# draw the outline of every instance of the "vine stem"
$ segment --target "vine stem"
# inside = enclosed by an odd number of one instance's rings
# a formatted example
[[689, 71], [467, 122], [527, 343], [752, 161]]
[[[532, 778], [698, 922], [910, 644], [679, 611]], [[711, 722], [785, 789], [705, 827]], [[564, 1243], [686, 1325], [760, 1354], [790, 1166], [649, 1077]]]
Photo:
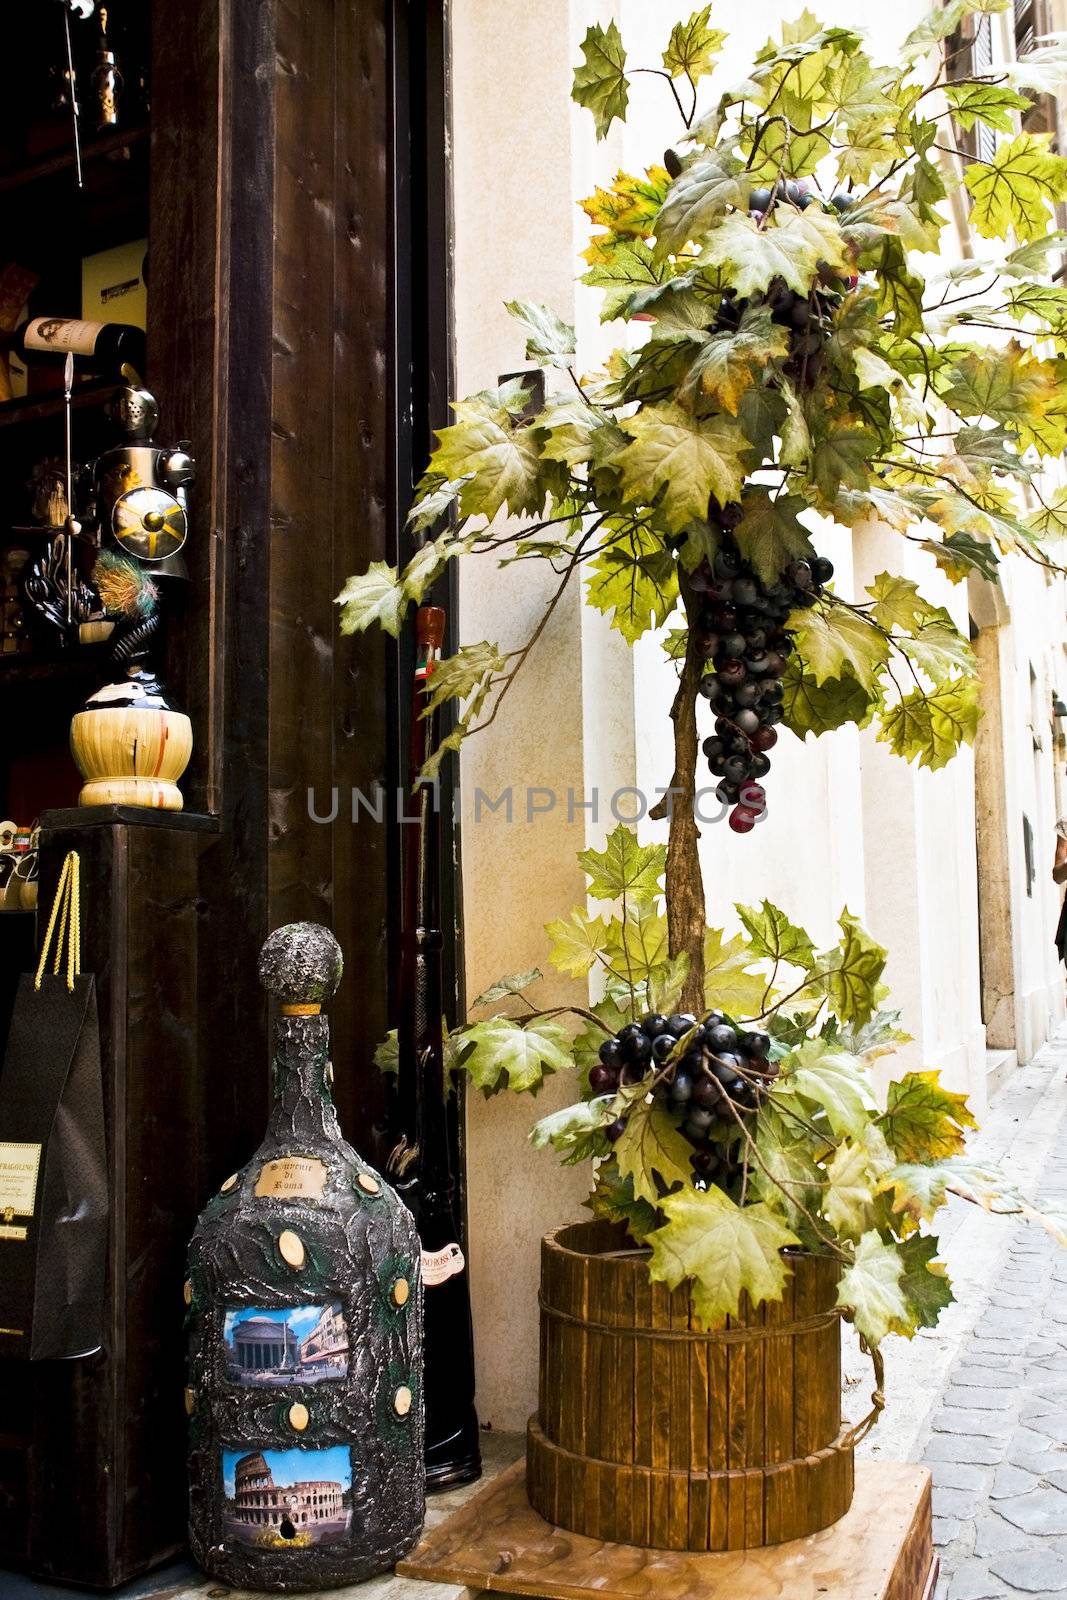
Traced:
[[697, 647], [695, 619], [698, 602], [682, 569], [679, 578], [688, 627], [686, 655], [679, 685], [670, 713], [673, 725], [675, 765], [670, 791], [669, 834], [666, 864], [666, 896], [669, 954], [672, 959], [685, 954], [690, 964], [679, 1004], [680, 1009], [700, 1016], [704, 1010], [704, 941], [706, 926], [706, 906], [699, 854], [699, 832], [694, 814], [698, 752], [696, 701], [705, 663]]

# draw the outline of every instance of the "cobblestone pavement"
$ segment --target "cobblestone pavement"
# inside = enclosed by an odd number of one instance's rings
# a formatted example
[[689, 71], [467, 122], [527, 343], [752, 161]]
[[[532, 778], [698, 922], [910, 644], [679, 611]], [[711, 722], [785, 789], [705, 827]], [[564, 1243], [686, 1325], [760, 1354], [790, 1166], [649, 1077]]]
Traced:
[[[940, 1390], [910, 1453], [930, 1466], [933, 1477], [934, 1536], [943, 1562], [937, 1600], [1001, 1600], [1005, 1597], [1067, 1595], [1067, 1254], [1040, 1229], [995, 1218], [984, 1219], [979, 1240], [964, 1239], [966, 1220], [956, 1206], [948, 1232], [958, 1231], [945, 1252], [955, 1278], [958, 1263], [968, 1269], [954, 1316], [968, 1325], [953, 1345]], [[1029, 1192], [1067, 1201], [1067, 1033], [1063, 1033], [1008, 1084], [992, 1104], [975, 1152], [1000, 1158]], [[890, 1395], [890, 1405], [908, 1404], [900, 1392]], [[978, 1245], [985, 1263], [974, 1258]]]

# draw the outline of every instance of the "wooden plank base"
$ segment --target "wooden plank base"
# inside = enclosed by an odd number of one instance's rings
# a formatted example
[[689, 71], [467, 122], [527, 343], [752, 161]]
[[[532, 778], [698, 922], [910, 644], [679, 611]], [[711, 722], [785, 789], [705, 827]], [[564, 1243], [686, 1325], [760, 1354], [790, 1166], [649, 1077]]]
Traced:
[[527, 1501], [524, 1464], [520, 1461], [431, 1532], [396, 1569], [401, 1576], [557, 1600], [709, 1600], [889, 1600], [927, 1600], [937, 1575], [932, 1544], [929, 1471], [913, 1464], [856, 1462], [856, 1490], [851, 1509], [832, 1527], [787, 1543], [749, 1550], [712, 1553], [655, 1550], [604, 1542], [551, 1527]]

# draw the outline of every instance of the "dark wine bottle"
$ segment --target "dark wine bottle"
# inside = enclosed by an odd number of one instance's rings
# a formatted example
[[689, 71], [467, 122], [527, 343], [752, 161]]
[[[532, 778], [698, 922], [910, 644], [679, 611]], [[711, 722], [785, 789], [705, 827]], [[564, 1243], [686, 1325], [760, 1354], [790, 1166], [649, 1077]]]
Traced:
[[121, 377], [123, 365], [131, 366], [140, 378], [145, 372], [146, 340], [145, 331], [133, 325], [71, 318], [37, 316], [23, 322], [4, 342], [4, 347], [15, 351], [27, 365], [52, 365], [70, 353], [74, 355], [77, 370], [95, 375]]
[[[457, 1197], [450, 1150], [449, 1097], [443, 1050], [442, 933], [440, 911], [440, 817], [433, 786], [421, 784], [415, 806], [416, 820], [404, 829], [403, 912], [399, 984], [398, 1138], [389, 1160], [389, 1175], [413, 1214], [420, 1238], [425, 1299], [425, 1355], [426, 1461], [428, 1492], [475, 1480], [481, 1473], [479, 1430], [474, 1402], [475, 1369], [468, 1271], [461, 1245]], [[411, 715], [410, 768], [414, 782], [435, 742], [434, 716], [422, 714], [443, 639], [446, 614], [438, 607], [422, 606], [416, 616], [416, 656]]]

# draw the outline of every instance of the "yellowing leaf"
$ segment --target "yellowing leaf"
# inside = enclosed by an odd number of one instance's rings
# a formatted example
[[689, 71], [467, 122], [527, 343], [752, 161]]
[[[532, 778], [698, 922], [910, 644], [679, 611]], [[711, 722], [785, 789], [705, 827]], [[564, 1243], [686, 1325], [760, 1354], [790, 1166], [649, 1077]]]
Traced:
[[874, 602], [870, 612], [883, 628], [911, 630], [929, 617], [934, 608], [921, 596], [916, 583], [900, 575], [887, 572], [879, 573], [866, 590]]
[[613, 1147], [621, 1176], [631, 1178], [635, 1197], [658, 1203], [660, 1194], [653, 1175], [657, 1174], [667, 1188], [678, 1182], [688, 1183], [692, 1175], [690, 1163], [693, 1148], [680, 1132], [659, 1100], [648, 1101], [642, 1098], [629, 1112], [624, 1130]]
[[590, 26], [581, 47], [586, 61], [573, 72], [572, 99], [593, 113], [597, 139], [605, 138], [613, 120], [625, 121], [628, 103], [628, 85], [625, 73], [626, 54], [617, 25], [612, 20], [606, 30], [599, 25]]
[[926, 621], [911, 637], [896, 636], [896, 643], [904, 655], [910, 660], [937, 686], [951, 682], [960, 671], [971, 672], [975, 670], [975, 658], [970, 646], [947, 616]]
[[905, 1264], [896, 1245], [884, 1242], [874, 1230], [864, 1233], [856, 1248], [854, 1262], [841, 1274], [837, 1302], [847, 1313], [859, 1332], [871, 1347], [876, 1347], [889, 1332], [907, 1332], [910, 1321], [909, 1309], [901, 1284]]
[[673, 557], [659, 536], [642, 524], [631, 522], [625, 525], [625, 531], [604, 544], [589, 565], [586, 597], [593, 606], [612, 617], [612, 625], [631, 643], [655, 626], [661, 625], [675, 608], [678, 596], [677, 572]]
[[394, 568], [382, 561], [374, 561], [364, 574], [349, 578], [335, 601], [341, 608], [340, 631], [345, 635], [364, 631], [375, 622], [392, 636], [397, 638], [409, 603], [409, 597]]
[[878, 1000], [879, 988], [887, 957], [887, 951], [877, 943], [846, 909], [838, 919], [843, 939], [838, 947], [819, 956], [813, 981], [817, 979], [825, 989], [831, 1010], [841, 1023], [864, 1024], [874, 1012]]
[[618, 456], [626, 498], [651, 503], [662, 493], [662, 511], [671, 527], [679, 532], [691, 520], [705, 517], [712, 494], [722, 504], [740, 498], [744, 472], [741, 458], [747, 443], [738, 425], [723, 417], [700, 421], [676, 404], [649, 405], [623, 421], [622, 426], [634, 442]]
[[602, 1132], [616, 1117], [612, 1097], [600, 1097], [563, 1108], [538, 1121], [529, 1132], [529, 1141], [536, 1150], [551, 1145], [560, 1155], [564, 1165], [573, 1165], [607, 1153], [608, 1147]]
[[803, 212], [787, 206], [775, 206], [773, 224], [761, 229], [751, 217], [734, 212], [708, 234], [702, 258], [709, 264], [725, 266], [731, 284], [743, 298], [766, 290], [774, 278], [779, 277], [798, 293], [805, 296], [812, 287], [821, 261], [838, 270], [846, 265], [845, 243], [837, 220], [813, 205]]
[[721, 930], [708, 928], [704, 939], [705, 1002], [709, 1009], [714, 1007], [738, 1018], [755, 1018], [769, 1000], [767, 977], [750, 970], [760, 958], [758, 953], [738, 934], [728, 939]]
[[648, 1268], [652, 1278], [673, 1288], [690, 1279], [693, 1309], [701, 1324], [709, 1328], [720, 1326], [727, 1316], [738, 1314], [742, 1293], [754, 1304], [781, 1299], [791, 1269], [781, 1250], [800, 1241], [764, 1201], [740, 1208], [716, 1186], [702, 1192], [688, 1187], [660, 1202], [666, 1221], [647, 1236], [653, 1254]]
[[597, 961], [599, 952], [603, 950], [609, 926], [603, 918], [593, 916], [580, 909], [574, 909], [568, 919], [558, 919], [546, 925], [545, 930], [550, 940], [549, 960], [558, 971], [576, 978], [585, 977]]
[[886, 709], [882, 714], [878, 739], [889, 744], [894, 753], [935, 770], [946, 765], [954, 756], [962, 744], [973, 742], [979, 718], [978, 681], [973, 677], [965, 677], [940, 686], [931, 692], [917, 689]]
[[791, 614], [788, 625], [794, 636], [798, 655], [819, 686], [850, 673], [870, 692], [874, 690], [889, 653], [888, 643], [883, 633], [864, 617], [841, 605], [824, 605]]
[[901, 1080], [889, 1085], [886, 1111], [880, 1121], [886, 1138], [900, 1163], [937, 1160], [963, 1153], [967, 1130], [978, 1126], [967, 1105], [966, 1096], [942, 1088], [938, 1071], [910, 1072]]
[[492, 518], [505, 504], [514, 515], [536, 512], [544, 502], [547, 486], [541, 481], [541, 466], [532, 430], [515, 424], [507, 405], [499, 402], [501, 391], [463, 401], [454, 408], [460, 421], [439, 431], [437, 444], [428, 469], [446, 479], [462, 480], [458, 498], [463, 516], [479, 514]]
[[965, 168], [964, 180], [974, 199], [969, 219], [978, 233], [987, 238], [1007, 238], [1013, 231], [1020, 240], [1031, 240], [1049, 231], [1053, 221], [1053, 206], [1067, 196], [1067, 160], [1049, 150], [1052, 135], [1022, 133], [1011, 141], [999, 145], [989, 160], [969, 163]]
[[612, 901], [625, 895], [634, 905], [647, 904], [660, 894], [660, 882], [666, 870], [666, 847], [662, 845], [639, 845], [634, 829], [620, 823], [609, 836], [602, 852], [590, 848], [578, 853], [578, 863], [590, 879], [589, 893], [593, 898]]
[[686, 23], [676, 22], [672, 30], [668, 46], [663, 55], [663, 64], [672, 79], [684, 75], [693, 82], [712, 71], [717, 57], [727, 37], [725, 33], [710, 27], [711, 4], [693, 13]]
[[688, 396], [698, 392], [714, 397], [730, 415], [737, 416], [744, 393], [751, 388], [772, 361], [786, 360], [790, 351], [787, 331], [774, 322], [769, 308], [760, 307], [746, 311], [736, 332], [714, 334], [698, 345], [681, 392]]
[[625, 1223], [632, 1238], [641, 1243], [659, 1219], [656, 1210], [648, 1201], [634, 1197], [631, 1179], [621, 1177], [616, 1161], [601, 1162], [596, 1171], [593, 1193], [584, 1203], [596, 1217]]
[[858, 1139], [842, 1141], [826, 1168], [828, 1186], [821, 1206], [825, 1218], [841, 1237], [857, 1239], [870, 1227], [879, 1182], [894, 1165], [883, 1135], [876, 1125], [867, 1123]]

